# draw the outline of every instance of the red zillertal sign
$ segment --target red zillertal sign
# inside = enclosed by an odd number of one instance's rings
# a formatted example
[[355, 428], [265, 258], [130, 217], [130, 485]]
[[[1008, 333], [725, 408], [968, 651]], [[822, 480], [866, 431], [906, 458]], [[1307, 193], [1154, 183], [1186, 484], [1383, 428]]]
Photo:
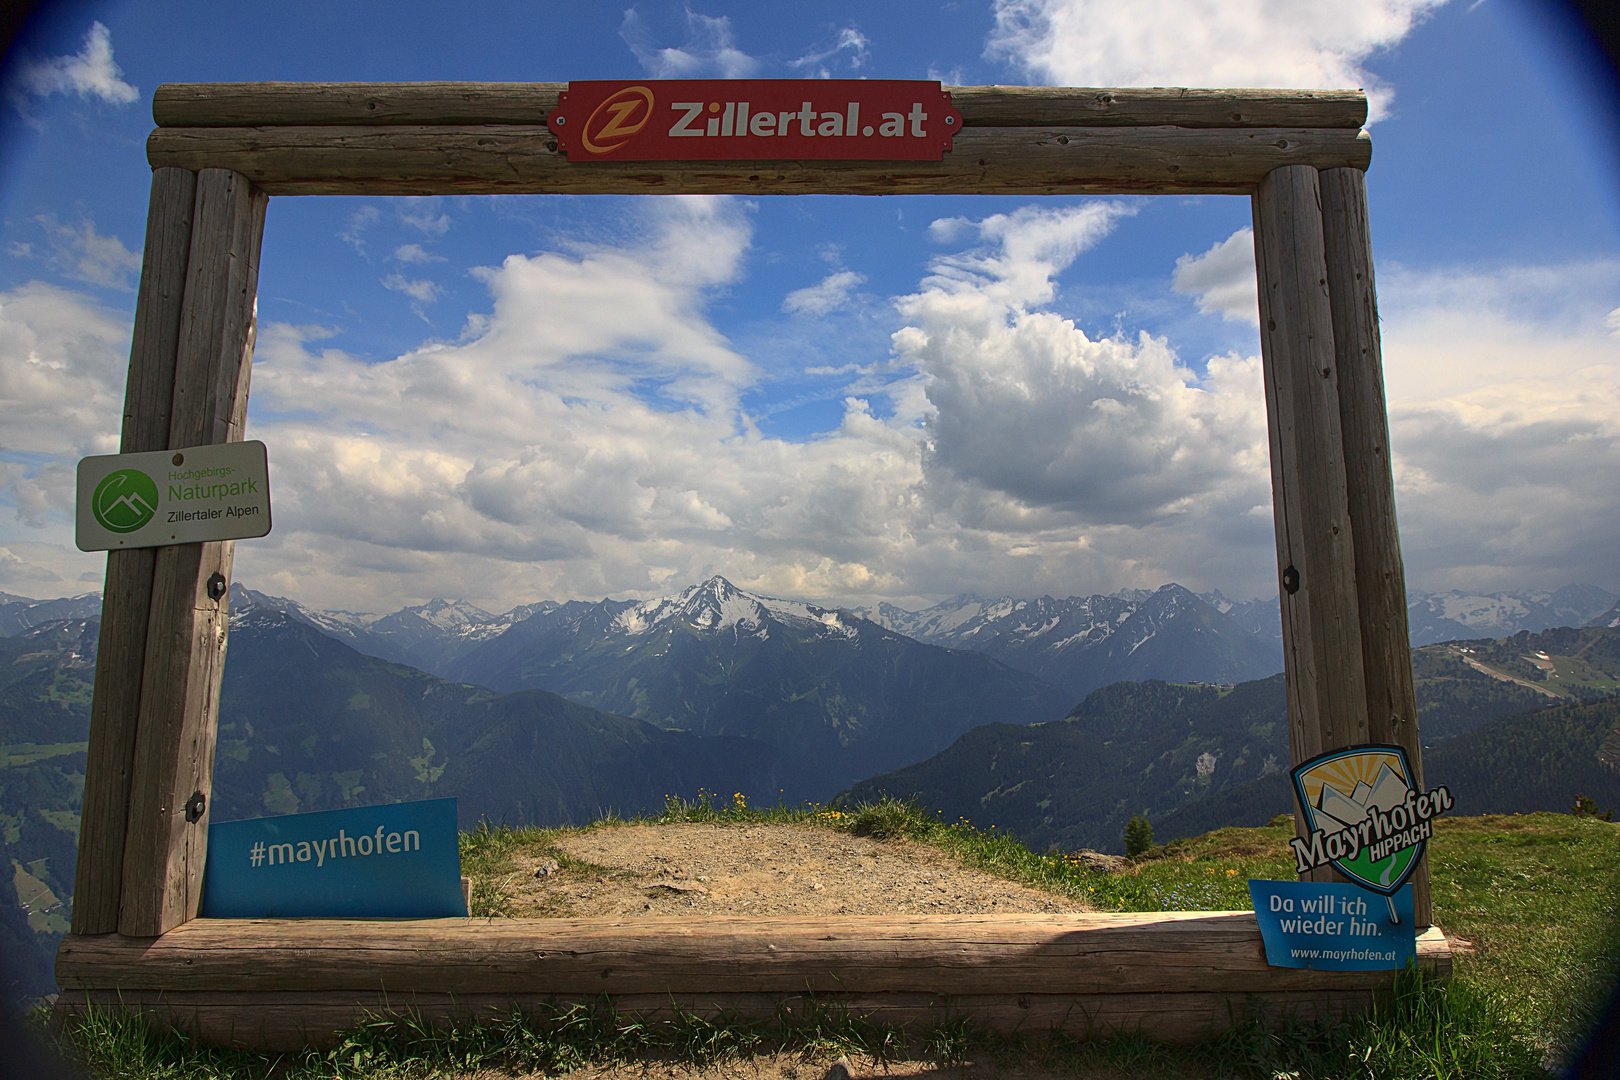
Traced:
[[879, 80], [681, 80], [636, 82], [572, 81], [547, 121], [570, 162], [603, 161], [820, 160], [941, 160], [963, 120], [938, 82]]

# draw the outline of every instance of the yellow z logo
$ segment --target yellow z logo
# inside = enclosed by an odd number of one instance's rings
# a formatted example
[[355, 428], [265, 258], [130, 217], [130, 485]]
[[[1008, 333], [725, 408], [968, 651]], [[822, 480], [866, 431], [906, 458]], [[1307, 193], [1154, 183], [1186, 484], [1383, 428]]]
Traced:
[[[654, 99], [652, 92], [646, 86], [632, 86], [619, 91], [598, 106], [587, 122], [581, 135], [581, 145], [592, 154], [607, 154], [621, 147], [648, 123], [653, 113]], [[606, 113], [605, 122], [598, 127], [598, 121]]]

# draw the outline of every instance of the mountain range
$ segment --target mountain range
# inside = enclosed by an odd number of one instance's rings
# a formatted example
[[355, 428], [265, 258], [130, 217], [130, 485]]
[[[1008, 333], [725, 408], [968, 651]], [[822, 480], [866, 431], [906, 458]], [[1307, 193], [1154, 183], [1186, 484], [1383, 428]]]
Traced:
[[[1461, 815], [1569, 812], [1577, 795], [1587, 795], [1602, 811], [1620, 811], [1620, 696], [1562, 703], [1496, 718], [1424, 752], [1425, 786], [1446, 785], [1457, 802], [1451, 813]], [[1264, 825], [1274, 814], [1294, 812], [1294, 795], [1285, 772], [1238, 784], [1186, 804], [1153, 821], [1156, 841], [1165, 842], [1228, 826]]]
[[[1537, 633], [1557, 627], [1620, 626], [1620, 597], [1595, 586], [1573, 585], [1554, 590], [1504, 591], [1489, 593], [1474, 593], [1454, 590], [1440, 593], [1408, 592], [1409, 644], [1414, 647], [1456, 640], [1491, 640], [1524, 632]], [[1280, 610], [1276, 599], [1233, 602], [1216, 591], [1201, 597], [1245, 628], [1281, 648]]]
[[[885, 603], [873, 608], [840, 609], [747, 594], [718, 576], [671, 596], [651, 600], [541, 601], [496, 616], [461, 601], [436, 600], [384, 616], [310, 608], [297, 602], [233, 585], [232, 609], [251, 603], [283, 611], [366, 653], [449, 678], [507, 689], [539, 685], [573, 697], [577, 687], [555, 674], [543, 675], [529, 651], [544, 642], [585, 637], [637, 637], [615, 621], [633, 608], [655, 637], [662, 633], [661, 623], [697, 603], [719, 608], [728, 603], [749, 605], [759, 619], [781, 623], [786, 634], [807, 629], [824, 636], [829, 628], [810, 629], [803, 613], [812, 609], [844, 620], [846, 630], [864, 621], [927, 645], [982, 653], [1065, 691], [1070, 699], [1058, 711], [1098, 686], [1122, 679], [1153, 677], [1228, 683], [1263, 676], [1281, 668], [1280, 648], [1179, 585], [1086, 597], [984, 600], [962, 596], [916, 613]], [[610, 695], [592, 703], [659, 722], [659, 718]], [[721, 630], [736, 624], [722, 614], [703, 626], [695, 609], [686, 621], [696, 630]]]
[[463, 829], [479, 822], [548, 825], [585, 822], [608, 813], [630, 816], [661, 807], [666, 795], [691, 796], [698, 790], [742, 792], [755, 799], [776, 795], [784, 768], [782, 756], [763, 742], [667, 731], [638, 720], [603, 712], [538, 689], [502, 694], [369, 657], [285, 613], [258, 606], [234, 613], [223, 684], [214, 781], [218, 820], [454, 795]]
[[[1160, 841], [1232, 824], [1258, 825], [1291, 806], [1285, 688], [1281, 675], [1229, 687], [1175, 684], [1158, 680], [1114, 684], [1093, 692], [1061, 721], [1031, 726], [989, 725], [976, 729], [933, 758], [855, 784], [845, 798], [857, 803], [885, 795], [913, 798], [951, 819], [1014, 833], [1033, 847], [1120, 849], [1123, 826], [1136, 813], [1149, 817]], [[1600, 763], [1591, 728], [1616, 707], [1620, 681], [1620, 628], [1558, 629], [1481, 644], [1450, 643], [1419, 648], [1412, 653], [1426, 770], [1429, 784], [1457, 777], [1460, 814], [1568, 808], [1577, 792], [1620, 801], [1620, 735], [1615, 736]], [[1488, 786], [1469, 762], [1487, 751], [1500, 774]], [[1569, 738], [1539, 730], [1540, 717], [1566, 718]], [[1536, 806], [1515, 804], [1518, 776]], [[1475, 735], [1508, 717], [1521, 717], [1494, 735]], [[1527, 755], [1516, 761], [1504, 746], [1516, 746]]]
[[60, 599], [36, 600], [0, 592], [0, 637], [16, 635], [36, 626], [51, 622], [65, 620], [99, 619], [101, 604], [100, 593], [88, 593]]
[[[1096, 687], [1121, 679], [1164, 678], [1179, 681], [1236, 682], [1268, 675], [1281, 669], [1281, 631], [1277, 598], [1233, 601], [1217, 590], [1195, 596], [1174, 582], [1157, 590], [1127, 589], [1111, 594], [1037, 599], [957, 597], [915, 612], [886, 602], [848, 612], [926, 644], [982, 652], [1069, 691], [1077, 699]], [[232, 608], [250, 602], [281, 610], [364, 653], [446, 677], [460, 677], [471, 653], [530, 619], [572, 621], [592, 606], [615, 614], [621, 609], [659, 601], [539, 601], [495, 615], [465, 601], [436, 599], [383, 615], [321, 608], [232, 586]], [[1620, 625], [1620, 596], [1594, 586], [1572, 585], [1560, 589], [1480, 592], [1409, 593], [1410, 636], [1413, 647], [1451, 640], [1486, 640], [1554, 628]], [[57, 619], [96, 619], [100, 614], [97, 594], [39, 601], [0, 592], [0, 637]]]
[[969, 729], [986, 722], [1030, 723], [1062, 716], [1072, 696], [1040, 678], [978, 653], [950, 650], [914, 640], [848, 612], [748, 594], [716, 576], [675, 596], [638, 603], [611, 601], [562, 605], [531, 617], [470, 651], [449, 669], [452, 678], [506, 692], [542, 688], [596, 708], [648, 721], [661, 728], [752, 739], [773, 746], [798, 763], [783, 793], [791, 801], [825, 798], [877, 768], [898, 767], [945, 746]]
[[[1258, 609], [1195, 596], [1178, 586], [1100, 597], [990, 602], [963, 598], [920, 613], [885, 608], [869, 613], [930, 640], [917, 640], [860, 613], [750, 595], [717, 578], [656, 601], [544, 602], [497, 616], [442, 601], [382, 617], [323, 612], [236, 587], [222, 698], [212, 811], [219, 820], [456, 794], [464, 821], [558, 824], [658, 808], [666, 796], [741, 793], [750, 800], [826, 798], [834, 792], [917, 794], [932, 806], [1045, 846], [1115, 848], [1125, 818], [1147, 810], [1163, 839], [1286, 809], [1287, 740], [1281, 677], [1238, 680], [1226, 641]], [[1601, 800], [1610, 796], [1585, 744], [1603, 745], [1602, 769], [1620, 762], [1620, 738], [1603, 725], [1620, 680], [1620, 628], [1595, 627], [1454, 642], [1414, 650], [1422, 729], [1433, 769], [1451, 768], [1476, 808], [1510, 808], [1520, 775], [1539, 803], [1558, 803], [1577, 779]], [[93, 595], [45, 602], [0, 596], [0, 839], [25, 911], [0, 920], [0, 948], [32, 936], [47, 959], [70, 899], [98, 626]], [[1207, 666], [1178, 678], [1114, 682], [1077, 696], [1022, 663], [1071, 686], [1188, 658]], [[373, 654], [427, 657], [453, 680]], [[29, 978], [49, 978], [45, 960]]]
[[494, 638], [517, 623], [558, 606], [554, 601], [520, 606], [498, 616], [465, 601], [435, 599], [385, 615], [312, 608], [286, 598], [267, 595], [233, 583], [230, 594], [231, 611], [238, 611], [250, 606], [282, 611], [367, 655], [438, 674], [485, 641]]
[[1409, 633], [1412, 645], [1417, 646], [1452, 640], [1505, 638], [1522, 632], [1537, 633], [1561, 627], [1611, 626], [1620, 620], [1620, 598], [1604, 589], [1591, 586], [1568, 586], [1552, 591], [1527, 591], [1472, 594], [1458, 591], [1416, 594], [1409, 598]]
[[1280, 651], [1205, 600], [1177, 584], [1168, 584], [1155, 591], [1133, 590], [1114, 595], [986, 601], [962, 596], [916, 613], [883, 603], [872, 614], [884, 625], [915, 639], [950, 648], [978, 651], [1058, 685], [1077, 699], [1097, 688], [1117, 681], [1150, 678], [1232, 684], [1264, 676], [1280, 670]]
[[[452, 666], [453, 681], [413, 672], [432, 681], [434, 702], [451, 698], [463, 704], [534, 693], [621, 721], [630, 719], [671, 735], [722, 740], [778, 780], [767, 794], [793, 800], [824, 799], [868, 772], [870, 762], [892, 768], [941, 749], [969, 728], [988, 720], [1027, 722], [1059, 716], [1068, 707], [1063, 692], [983, 656], [924, 645], [845, 614], [742, 594], [719, 578], [663, 602], [553, 605], [476, 646]], [[302, 629], [309, 648], [289, 655], [284, 678], [295, 679], [298, 664], [320, 673], [314, 642], [338, 643], [335, 636], [246, 592], [232, 614], [232, 637], [222, 698], [221, 756], [226, 753], [226, 725], [243, 705], [237, 677], [265, 651], [250, 634], [263, 625]], [[405, 717], [397, 722], [416, 757], [418, 732], [439, 746], [448, 735], [427, 730], [436, 722], [415, 718], [424, 707], [422, 691], [395, 693], [373, 715]], [[288, 693], [271, 680], [249, 697], [265, 702], [262, 725], [289, 707]], [[318, 714], [324, 700], [371, 700], [326, 687], [312, 690], [293, 712]], [[727, 792], [765, 793], [762, 788], [730, 780]], [[656, 794], [695, 795], [696, 786], [666, 787]], [[779, 759], [795, 762], [791, 770], [777, 770]]]

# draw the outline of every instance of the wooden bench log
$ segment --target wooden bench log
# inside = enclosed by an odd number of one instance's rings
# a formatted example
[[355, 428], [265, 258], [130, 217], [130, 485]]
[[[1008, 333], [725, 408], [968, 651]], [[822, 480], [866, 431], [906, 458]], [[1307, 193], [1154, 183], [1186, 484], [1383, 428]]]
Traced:
[[[263, 126], [543, 124], [567, 83], [428, 82], [424, 83], [325, 83], [245, 82], [159, 85], [153, 96], [153, 118], [161, 127], [250, 127]], [[946, 86], [966, 126], [1171, 126], [1195, 128], [1361, 128], [1367, 119], [1367, 98], [1361, 90], [1313, 90], [984, 86]]]
[[[1251, 911], [1064, 915], [886, 916], [807, 918], [476, 919], [376, 921], [195, 919], [157, 938], [68, 936], [57, 954], [57, 979], [62, 988], [215, 991], [388, 991], [392, 992], [609, 994], [822, 992], [1053, 993], [1257, 992], [1335, 988], [1371, 989], [1388, 983], [1387, 973], [1324, 973], [1268, 967]], [[1449, 953], [1439, 935], [1424, 939], [1424, 963], [1449, 972]]]
[[1366, 170], [1371, 160], [1371, 140], [1353, 129], [1244, 129], [1000, 127], [963, 130], [941, 162], [794, 161], [569, 163], [549, 131], [541, 126], [485, 125], [481, 126], [320, 126], [229, 128], [156, 128], [148, 138], [148, 158], [153, 167], [224, 168], [243, 174], [270, 195], [563, 193], [868, 194], [1250, 193], [1267, 173], [1286, 165]]
[[[1392, 982], [1390, 972], [1338, 973], [1268, 967], [1254, 915], [1248, 911], [1061, 915], [889, 916], [822, 918], [463, 919], [407, 921], [275, 920], [195, 920], [154, 939], [68, 936], [58, 955], [59, 1008], [70, 1013], [87, 1005], [137, 1007], [215, 1042], [277, 1049], [323, 1041], [373, 1011], [417, 1009], [432, 1017], [497, 1012], [553, 1000], [588, 1002], [607, 996], [620, 1011], [667, 1016], [672, 1002], [691, 1012], [768, 1016], [805, 994], [830, 997], [857, 1015], [894, 1023], [936, 1022], [956, 1014], [997, 1030], [1047, 1031], [1056, 1026], [1085, 1036], [1126, 1030], [1169, 1040], [1194, 1039], [1222, 1029], [1258, 1003], [1276, 1015], [1293, 1010], [1306, 1017], [1363, 1007]], [[1450, 975], [1451, 957], [1444, 936], [1434, 928], [1419, 938], [1419, 965], [1438, 976]]]

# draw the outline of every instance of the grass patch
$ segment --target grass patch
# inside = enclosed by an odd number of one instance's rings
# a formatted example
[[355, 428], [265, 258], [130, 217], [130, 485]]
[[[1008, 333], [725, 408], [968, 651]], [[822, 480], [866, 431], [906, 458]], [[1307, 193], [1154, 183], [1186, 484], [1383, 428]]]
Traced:
[[[514, 914], [513, 887], [522, 876], [515, 859], [520, 853], [535, 859], [549, 858], [555, 861], [561, 873], [577, 876], [607, 874], [608, 870], [575, 858], [558, 845], [559, 838], [575, 830], [564, 828], [492, 828], [484, 821], [477, 830], [460, 834], [460, 857], [462, 873], [471, 880], [470, 915], [474, 917], [508, 917]], [[589, 828], [602, 828], [622, 824], [617, 818], [593, 823]], [[564, 916], [569, 913], [560, 908], [536, 913], [539, 917]]]
[[[1548, 1076], [1542, 1064], [1568, 1053], [1613, 987], [1620, 940], [1620, 824], [1554, 813], [1438, 820], [1430, 850], [1437, 922], [1468, 943], [1455, 957], [1456, 977], [1445, 984], [1409, 972], [1389, 1000], [1367, 1015], [1337, 1024], [1276, 1026], [1254, 1016], [1225, 1035], [1195, 1047], [1172, 1047], [1130, 1037], [1084, 1043], [1063, 1037], [1011, 1041], [958, 1020], [919, 1032], [866, 1024], [826, 1001], [763, 1021], [683, 1015], [663, 1024], [616, 1014], [605, 1003], [438, 1026], [410, 1017], [381, 1017], [359, 1026], [335, 1050], [276, 1056], [210, 1050], [112, 1014], [96, 1014], [65, 1037], [95, 1075], [106, 1077], [416, 1078], [564, 1071], [588, 1064], [665, 1061], [700, 1062], [784, 1051], [809, 1056], [856, 1052], [883, 1061], [919, 1056], [943, 1065], [967, 1062], [1016, 1071], [1033, 1063], [1074, 1076], [1325, 1078], [1524, 1078]], [[889, 799], [863, 806], [750, 807], [739, 794], [726, 801], [702, 792], [696, 800], [669, 799], [662, 813], [630, 822], [607, 820], [585, 828], [685, 822], [812, 825], [850, 834], [933, 843], [969, 866], [1111, 910], [1247, 910], [1249, 877], [1293, 880], [1292, 825], [1218, 831], [1151, 849], [1110, 873], [1072, 855], [1032, 852], [1013, 838], [960, 821], [947, 823], [913, 803]], [[596, 872], [557, 848], [567, 830], [483, 827], [461, 837], [462, 871], [472, 877], [474, 914], [500, 915], [510, 908], [517, 856], [554, 858], [562, 872]]]
[[[476, 1020], [454, 1020], [434, 1025], [415, 1015], [374, 1017], [346, 1034], [334, 1048], [275, 1055], [205, 1047], [172, 1030], [156, 1031], [120, 1012], [94, 1011], [65, 1030], [63, 1042], [78, 1060], [103, 1080], [202, 1080], [208, 1078], [299, 1080], [372, 1080], [565, 1072], [589, 1065], [665, 1060], [700, 1064], [764, 1053], [789, 1052], [803, 1055], [858, 1054], [891, 1061], [917, 1049], [916, 1040], [897, 1029], [867, 1022], [832, 1004], [801, 999], [772, 1019], [706, 1018], [676, 1009], [674, 1018], [656, 1023], [617, 1013], [607, 1001], [559, 1005]], [[930, 1031], [920, 1041], [940, 1040]]]
[[39, 744], [25, 743], [0, 746], [0, 768], [16, 767], [29, 765], [52, 758], [87, 751], [88, 742], [77, 743]]
[[1444, 986], [1413, 972], [1400, 979], [1394, 996], [1369, 1015], [1333, 1025], [1269, 1024], [1264, 1016], [1251, 1017], [1226, 1034], [1197, 1046], [1171, 1046], [1136, 1037], [1083, 1041], [1057, 1034], [1019, 1039], [980, 1030], [959, 1017], [918, 1032], [874, 1024], [848, 1014], [834, 1002], [804, 1004], [766, 1021], [681, 1014], [659, 1024], [619, 1014], [607, 1004], [572, 1005], [434, 1025], [412, 1015], [367, 1019], [331, 1049], [272, 1055], [203, 1047], [172, 1031], [157, 1032], [121, 1013], [95, 1012], [72, 1027], [64, 1039], [81, 1063], [103, 1080], [261, 1080], [405, 1080], [561, 1073], [586, 1066], [627, 1065], [646, 1075], [657, 1062], [698, 1064], [785, 1053], [812, 1060], [857, 1053], [882, 1063], [921, 1059], [940, 1066], [973, 1065], [988, 1073], [1027, 1073], [1031, 1064], [1072, 1076], [1167, 1078], [1214, 1077], [1380, 1080], [1433, 1077], [1437, 1080], [1516, 1080], [1545, 1077], [1537, 1050], [1477, 990], [1459, 982]]
[[512, 861], [518, 851], [531, 850], [550, 851], [560, 829], [492, 827], [482, 821], [478, 829], [459, 834], [460, 872], [471, 880], [470, 915], [474, 917], [505, 917], [511, 914]]
[[1457, 972], [1472, 983], [1489, 988], [1512, 1017], [1530, 1029], [1548, 1032], [1550, 1046], [1564, 1045], [1595, 1022], [1598, 1009], [1614, 990], [1620, 933], [1620, 826], [1592, 818], [1541, 813], [1440, 820], [1431, 852], [1436, 917], [1448, 932], [1472, 943], [1458, 958]]

